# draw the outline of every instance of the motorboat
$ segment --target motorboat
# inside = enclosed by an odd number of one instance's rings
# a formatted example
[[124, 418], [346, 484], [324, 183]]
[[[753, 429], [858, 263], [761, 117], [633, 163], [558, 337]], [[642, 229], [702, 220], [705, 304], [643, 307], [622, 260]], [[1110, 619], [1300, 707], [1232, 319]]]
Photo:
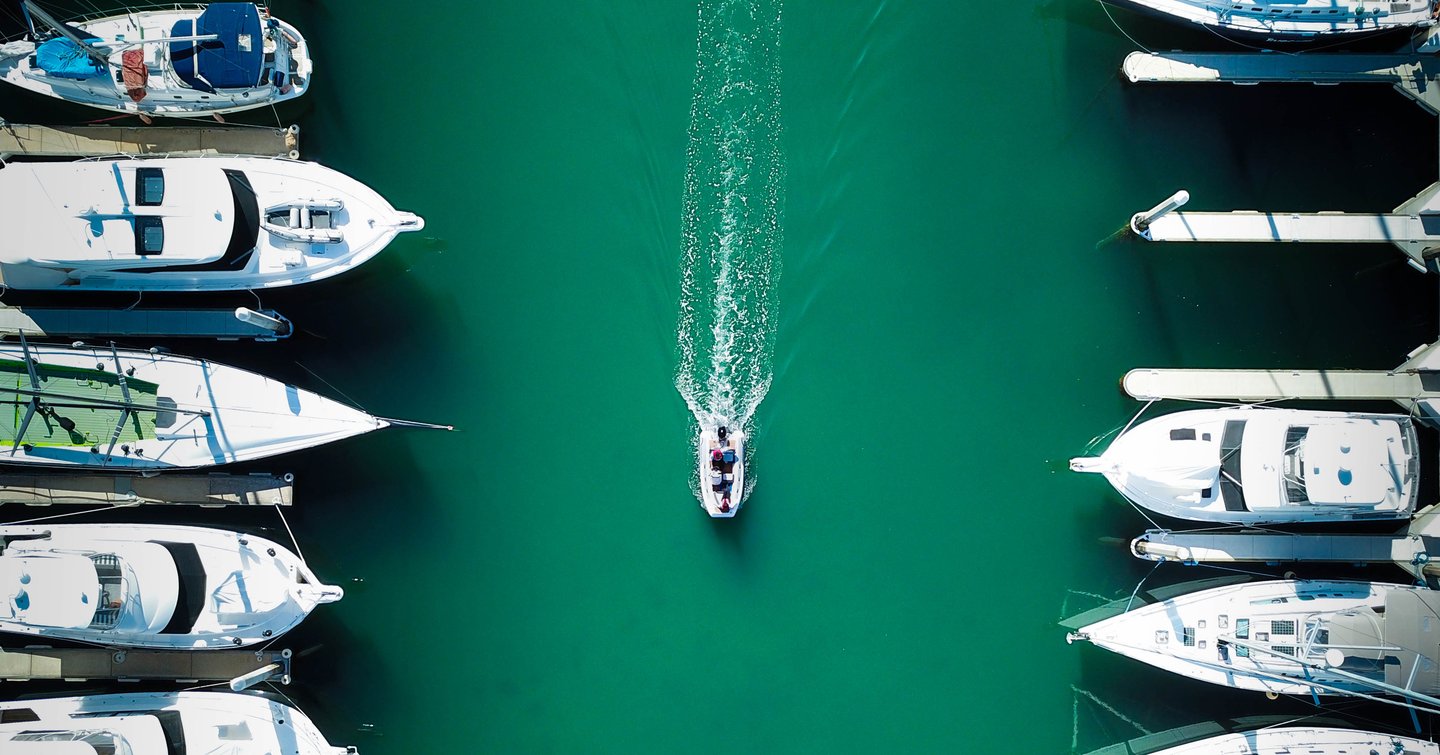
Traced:
[[377, 255], [398, 233], [422, 230], [424, 221], [412, 213], [395, 210], [382, 196], [354, 179], [315, 163], [277, 158], [234, 156], [89, 159], [69, 162], [10, 162], [0, 169], [0, 216], [7, 231], [0, 239], [0, 284], [13, 289], [92, 291], [211, 291], [273, 288], [317, 281], [351, 270]]
[[0, 702], [0, 751], [10, 755], [180, 755], [184, 753], [223, 753], [247, 755], [355, 755], [356, 748], [331, 745], [305, 713], [285, 703], [259, 695], [228, 692], [186, 691], [182, 692], [145, 692], [34, 699]]
[[[1093, 751], [1088, 755], [1298, 755], [1356, 755], [1365, 754], [1440, 755], [1440, 745], [1408, 736], [1359, 730], [1342, 726], [1316, 725], [1308, 719], [1300, 726], [1293, 717], [1276, 717], [1276, 723], [1216, 733], [1210, 730], [1226, 728], [1218, 725], [1196, 725], [1139, 737], [1129, 742]], [[1192, 737], [1192, 731], [1207, 733]]]
[[1277, 694], [1350, 696], [1440, 712], [1440, 591], [1407, 585], [1369, 582], [1274, 580], [1196, 589], [1131, 609], [1129, 601], [1120, 601], [1064, 623], [1073, 629], [1066, 641], [1084, 641], [1182, 676], [1231, 688]]
[[0, 79], [27, 90], [70, 102], [145, 117], [186, 117], [218, 115], [274, 105], [307, 92], [313, 72], [307, 42], [295, 27], [269, 14], [268, 9], [249, 3], [230, 2], [128, 9], [124, 12], [61, 21], [30, 0], [20, 3], [29, 30], [25, 38], [0, 46]]
[[1419, 469], [1418, 445], [1412, 420], [1407, 416], [1240, 406], [1176, 412], [1156, 417], [1121, 433], [1100, 456], [1071, 459], [1072, 471], [1103, 474], [1124, 497], [1146, 509], [1181, 519], [1248, 524], [1404, 519], [1411, 516], [1416, 505]]
[[200, 527], [106, 523], [0, 527], [0, 631], [125, 648], [188, 649], [224, 649], [254, 644], [276, 638], [301, 622], [316, 606], [341, 599], [343, 589], [322, 583], [299, 557], [274, 541], [248, 534]]
[[1252, 44], [1335, 44], [1368, 40], [1381, 36], [1402, 38], [1412, 36], [1436, 23], [1437, 0], [1377, 1], [1355, 0], [1151, 0], [1102, 0], [1109, 4], [1166, 20], [1191, 25], [1231, 40]]
[[144, 351], [78, 344], [67, 346], [32, 345], [22, 336], [19, 343], [0, 343], [0, 408], [0, 449], [0, 464], [145, 472], [198, 468], [262, 458], [312, 447], [394, 425], [432, 427], [439, 426], [375, 417], [359, 409], [261, 375], [219, 363], [153, 350]]
[[746, 453], [745, 448], [745, 432], [738, 430], [732, 431], [724, 425], [712, 425], [702, 429], [697, 445], [699, 466], [699, 489], [702, 508], [713, 518], [727, 518], [734, 517], [743, 503]]

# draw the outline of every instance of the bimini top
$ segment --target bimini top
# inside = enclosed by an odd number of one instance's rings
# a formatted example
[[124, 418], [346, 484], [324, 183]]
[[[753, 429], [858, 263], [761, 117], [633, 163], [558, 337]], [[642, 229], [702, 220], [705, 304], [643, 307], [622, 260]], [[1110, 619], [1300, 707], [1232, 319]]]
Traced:
[[259, 84], [263, 66], [264, 46], [259, 11], [253, 3], [213, 3], [195, 20], [180, 20], [172, 26], [171, 37], [217, 35], [216, 40], [170, 42], [170, 57], [175, 73], [191, 87], [204, 91], [227, 88], [253, 87]]

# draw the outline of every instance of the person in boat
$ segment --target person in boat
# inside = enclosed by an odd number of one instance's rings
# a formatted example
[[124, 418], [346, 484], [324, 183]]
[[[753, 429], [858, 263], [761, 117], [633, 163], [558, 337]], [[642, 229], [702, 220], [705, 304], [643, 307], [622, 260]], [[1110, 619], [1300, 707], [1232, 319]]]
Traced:
[[721, 468], [724, 458], [723, 453], [720, 449], [716, 448], [711, 450], [711, 460], [713, 468]]
[[724, 484], [724, 476], [719, 467], [712, 467], [710, 474], [710, 482], [714, 491], [722, 491]]
[[722, 497], [721, 503], [719, 508], [722, 513], [727, 513], [731, 510], [730, 501], [728, 494]]

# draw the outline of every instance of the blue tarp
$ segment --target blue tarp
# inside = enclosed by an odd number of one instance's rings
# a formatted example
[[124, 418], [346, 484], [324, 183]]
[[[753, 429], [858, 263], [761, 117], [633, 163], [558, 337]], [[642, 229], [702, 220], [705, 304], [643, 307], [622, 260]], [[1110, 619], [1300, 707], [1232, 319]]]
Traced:
[[171, 36], [217, 35], [217, 40], [198, 42], [170, 42], [171, 63], [178, 76], [190, 86], [205, 91], [221, 88], [253, 87], [259, 84], [263, 63], [263, 40], [258, 8], [250, 3], [213, 3], [193, 22], [188, 20], [177, 22], [171, 30]]
[[39, 45], [36, 51], [36, 66], [50, 75], [64, 78], [83, 79], [107, 74], [105, 70], [81, 47], [69, 39], [61, 37], [49, 40]]

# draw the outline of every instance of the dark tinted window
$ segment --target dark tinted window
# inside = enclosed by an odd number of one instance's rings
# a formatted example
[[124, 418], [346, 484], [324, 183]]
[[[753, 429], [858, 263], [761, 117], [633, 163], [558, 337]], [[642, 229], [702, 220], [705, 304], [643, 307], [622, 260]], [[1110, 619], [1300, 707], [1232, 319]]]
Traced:
[[163, 204], [165, 186], [162, 168], [137, 168], [136, 173], [136, 190], [137, 204], [141, 206], [157, 206]]
[[137, 255], [142, 256], [158, 255], [162, 252], [164, 244], [164, 230], [161, 218], [156, 216], [135, 216], [134, 220]]

